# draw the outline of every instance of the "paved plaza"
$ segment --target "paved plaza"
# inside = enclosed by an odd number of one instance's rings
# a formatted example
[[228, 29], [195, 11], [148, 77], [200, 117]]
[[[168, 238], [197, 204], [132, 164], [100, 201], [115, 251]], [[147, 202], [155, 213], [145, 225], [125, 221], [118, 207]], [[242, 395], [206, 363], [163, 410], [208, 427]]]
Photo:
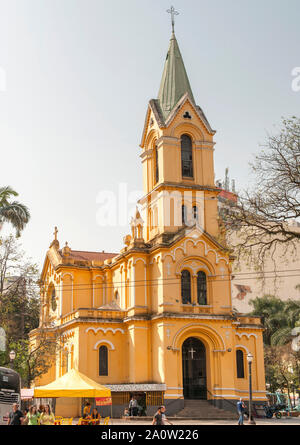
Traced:
[[[209, 425], [237, 425], [237, 420], [203, 420], [190, 420], [188, 419], [184, 420], [182, 419], [178, 420], [171, 418], [169, 420], [175, 425]], [[264, 418], [255, 419], [256, 424], [265, 426], [268, 425], [272, 426], [279, 425], [284, 425], [288, 426], [293, 425], [300, 425], [300, 417], [293, 418], [289, 417], [284, 417], [280, 419], [273, 418], [271, 419], [262, 419]], [[152, 421], [148, 420], [135, 420], [115, 419], [111, 419], [109, 424], [114, 426], [121, 425], [148, 425], [148, 426], [152, 424]], [[245, 425], [247, 425], [247, 421], [245, 421]]]

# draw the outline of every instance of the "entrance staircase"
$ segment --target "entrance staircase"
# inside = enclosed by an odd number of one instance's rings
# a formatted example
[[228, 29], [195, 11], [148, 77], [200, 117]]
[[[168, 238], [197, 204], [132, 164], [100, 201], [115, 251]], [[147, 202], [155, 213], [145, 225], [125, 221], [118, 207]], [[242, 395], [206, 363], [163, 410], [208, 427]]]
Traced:
[[227, 420], [225, 419], [232, 420], [237, 420], [238, 417], [236, 413], [226, 410], [217, 408], [210, 403], [206, 400], [200, 400], [184, 399], [184, 408], [175, 415], [176, 418], [204, 419], [214, 419]]

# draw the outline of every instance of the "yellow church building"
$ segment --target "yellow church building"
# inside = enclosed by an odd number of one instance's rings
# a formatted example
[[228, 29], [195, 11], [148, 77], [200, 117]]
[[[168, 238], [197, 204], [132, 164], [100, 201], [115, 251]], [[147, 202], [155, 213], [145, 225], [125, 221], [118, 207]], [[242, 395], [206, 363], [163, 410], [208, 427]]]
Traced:
[[[258, 404], [266, 401], [263, 346], [261, 318], [238, 315], [232, 311], [231, 284], [231, 266], [233, 260], [220, 232], [218, 216], [218, 190], [214, 180], [214, 132], [201, 108], [196, 104], [174, 32], [171, 37], [158, 96], [149, 102], [140, 146], [144, 193], [131, 223], [131, 234], [124, 237], [124, 248], [118, 253], [77, 251], [66, 245], [61, 249], [57, 236], [57, 230], [46, 256], [41, 276], [41, 304], [40, 327], [31, 333], [32, 342], [38, 338], [40, 329], [58, 333], [63, 346], [48, 372], [38, 379], [35, 385], [46, 385], [73, 368], [111, 389], [114, 415], [119, 415], [128, 404], [132, 395], [143, 395], [148, 414], [152, 414], [157, 405], [165, 403], [169, 415], [180, 412], [188, 400], [207, 400], [216, 406], [231, 409], [240, 397], [247, 399], [249, 386], [247, 356], [249, 352], [253, 355], [252, 373], [253, 389], [253, 402]], [[78, 400], [57, 400], [57, 410], [64, 414], [79, 415]]]

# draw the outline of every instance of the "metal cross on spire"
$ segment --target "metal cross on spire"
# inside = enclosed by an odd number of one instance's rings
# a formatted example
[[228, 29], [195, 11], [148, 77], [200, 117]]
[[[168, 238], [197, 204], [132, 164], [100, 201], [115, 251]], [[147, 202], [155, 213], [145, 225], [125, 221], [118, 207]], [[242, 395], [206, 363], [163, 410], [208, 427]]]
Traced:
[[167, 14], [168, 12], [171, 16], [172, 30], [173, 34], [174, 32], [174, 25], [175, 21], [174, 19], [175, 15], [179, 15], [179, 12], [175, 10], [175, 9], [172, 5], [171, 8], [167, 10]]

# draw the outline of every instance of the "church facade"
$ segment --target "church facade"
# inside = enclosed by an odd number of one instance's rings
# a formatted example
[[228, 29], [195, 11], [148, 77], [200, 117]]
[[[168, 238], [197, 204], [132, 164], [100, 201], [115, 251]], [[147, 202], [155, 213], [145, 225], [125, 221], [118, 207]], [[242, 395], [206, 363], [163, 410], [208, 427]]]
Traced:
[[[249, 386], [247, 356], [249, 352], [253, 355], [252, 373], [253, 401], [258, 404], [266, 400], [261, 318], [238, 315], [232, 311], [231, 276], [233, 260], [220, 232], [218, 217], [218, 195], [220, 191], [214, 184], [214, 132], [201, 108], [195, 102], [175, 35], [172, 33], [158, 97], [149, 102], [141, 142], [144, 195], [131, 222], [131, 234], [124, 237], [124, 248], [118, 253], [76, 251], [66, 245], [61, 249], [56, 232], [46, 256], [41, 277], [41, 306], [40, 327], [31, 333], [32, 342], [37, 339], [41, 330], [58, 334], [62, 345], [49, 371], [36, 381], [36, 385], [48, 384], [73, 367], [95, 381], [111, 388], [114, 409], [126, 407], [132, 394], [143, 394], [148, 415], [162, 402], [167, 406], [169, 415], [183, 409], [185, 399], [206, 399], [218, 406], [232, 406], [241, 397], [247, 398]], [[76, 401], [65, 401], [65, 406], [76, 412]], [[65, 409], [61, 401], [61, 412]]]

